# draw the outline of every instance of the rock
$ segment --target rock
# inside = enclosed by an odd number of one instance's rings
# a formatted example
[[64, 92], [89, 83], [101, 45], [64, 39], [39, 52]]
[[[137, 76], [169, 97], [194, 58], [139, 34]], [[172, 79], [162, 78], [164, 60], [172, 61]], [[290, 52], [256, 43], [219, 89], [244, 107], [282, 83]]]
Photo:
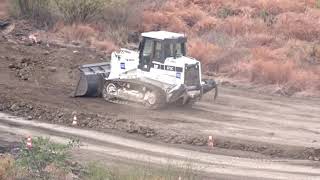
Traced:
[[316, 161], [319, 161], [320, 159], [319, 157], [314, 157], [315, 162]]
[[28, 116], [27, 119], [28, 120], [32, 120], [33, 119], [32, 116]]
[[51, 53], [49, 51], [45, 51], [44, 54], [45, 55], [49, 55]]
[[72, 41], [71, 43], [76, 46], [79, 46], [80, 44], [80, 42], [78, 41]]
[[32, 42], [29, 42], [25, 43], [25, 46], [33, 46], [33, 43]]
[[27, 105], [27, 107], [29, 110], [33, 110], [34, 109], [32, 105]]
[[16, 67], [16, 65], [14, 64], [10, 64], [8, 67], [11, 69], [15, 69]]
[[15, 111], [19, 110], [19, 106], [17, 104], [13, 104], [10, 108], [11, 111]]
[[28, 63], [32, 60], [29, 58], [23, 58], [19, 61], [22, 63]]
[[59, 113], [58, 116], [58, 118], [61, 118], [65, 115], [63, 113]]
[[57, 68], [55, 67], [48, 67], [48, 70], [51, 72], [56, 72], [57, 70]]

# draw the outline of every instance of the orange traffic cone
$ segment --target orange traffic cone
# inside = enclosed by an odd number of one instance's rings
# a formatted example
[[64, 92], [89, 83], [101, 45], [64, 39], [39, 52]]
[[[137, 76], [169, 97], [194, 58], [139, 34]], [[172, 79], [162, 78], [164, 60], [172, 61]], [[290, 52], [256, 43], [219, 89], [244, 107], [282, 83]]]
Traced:
[[31, 149], [32, 147], [32, 138], [29, 136], [27, 139], [27, 143], [26, 144], [27, 148]]
[[212, 136], [209, 136], [208, 139], [208, 146], [209, 148], [213, 148], [214, 144], [214, 141]]
[[75, 125], [73, 126], [77, 125], [77, 119], [76, 115], [74, 115], [72, 125]]

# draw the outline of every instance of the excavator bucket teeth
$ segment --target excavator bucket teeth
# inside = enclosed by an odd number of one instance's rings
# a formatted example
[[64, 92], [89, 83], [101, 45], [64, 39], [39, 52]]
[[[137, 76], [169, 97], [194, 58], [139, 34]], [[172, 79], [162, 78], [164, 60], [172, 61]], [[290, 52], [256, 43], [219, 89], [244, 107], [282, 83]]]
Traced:
[[92, 64], [84, 65], [79, 67], [80, 73], [80, 78], [79, 80], [73, 96], [76, 97], [94, 97], [101, 96], [101, 90], [103, 85], [104, 79], [108, 77], [110, 73], [110, 64], [108, 63], [100, 63], [96, 64]]

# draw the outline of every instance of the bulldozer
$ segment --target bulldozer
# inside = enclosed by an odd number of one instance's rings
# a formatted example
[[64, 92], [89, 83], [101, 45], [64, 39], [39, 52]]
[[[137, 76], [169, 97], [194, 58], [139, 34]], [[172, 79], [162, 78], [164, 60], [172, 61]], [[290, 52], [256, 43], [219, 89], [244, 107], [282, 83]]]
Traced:
[[142, 33], [138, 51], [131, 50], [123, 48], [112, 53], [110, 62], [83, 65], [79, 67], [80, 73], [80, 78], [74, 93], [74, 97], [103, 97], [106, 101], [114, 103], [138, 103], [150, 109], [159, 109], [164, 107], [169, 104], [174, 104], [183, 106], [192, 104], [198, 101], [207, 93], [212, 90], [215, 90], [214, 99], [216, 99], [218, 91], [217, 83], [213, 80], [203, 80], [202, 77], [201, 63], [196, 59], [187, 56], [187, 37], [183, 34], [164, 31], [154, 31]]

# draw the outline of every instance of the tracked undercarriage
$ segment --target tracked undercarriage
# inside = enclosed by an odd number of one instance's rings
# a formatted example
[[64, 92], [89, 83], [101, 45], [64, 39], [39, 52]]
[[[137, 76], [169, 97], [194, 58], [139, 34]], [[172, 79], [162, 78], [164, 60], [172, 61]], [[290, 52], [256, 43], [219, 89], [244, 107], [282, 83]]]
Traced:
[[142, 104], [146, 107], [152, 109], [158, 109], [164, 107], [166, 103], [166, 95], [164, 91], [160, 88], [154, 85], [135, 80], [111, 80], [105, 82], [103, 88], [102, 95], [105, 100], [109, 102], [121, 104], [136, 103]]

